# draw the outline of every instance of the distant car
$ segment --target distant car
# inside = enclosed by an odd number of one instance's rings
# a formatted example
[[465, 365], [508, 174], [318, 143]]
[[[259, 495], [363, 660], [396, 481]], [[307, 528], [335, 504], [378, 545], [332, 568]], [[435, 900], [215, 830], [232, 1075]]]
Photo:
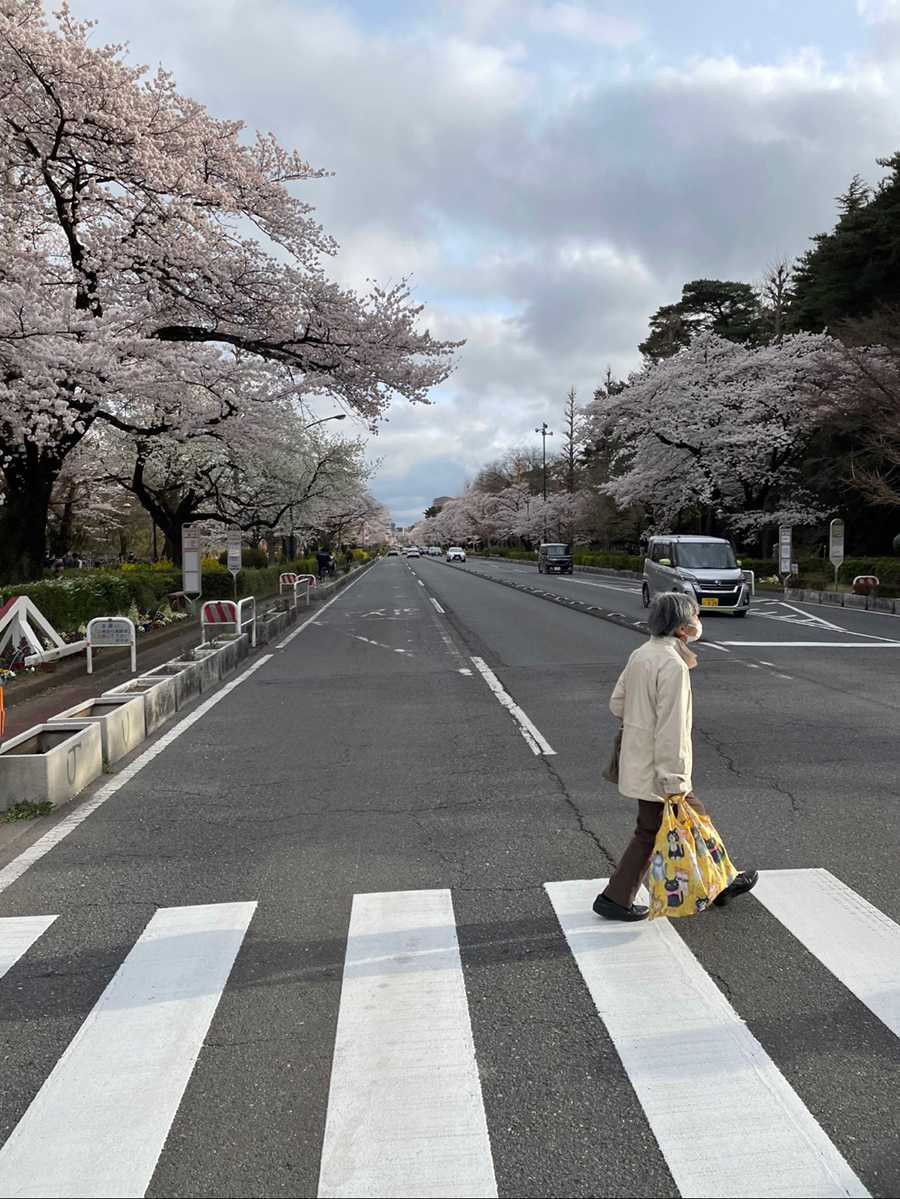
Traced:
[[569, 545], [561, 543], [543, 543], [539, 546], [538, 559], [538, 573], [550, 573], [555, 572], [573, 574], [573, 560]]
[[465, 562], [466, 560], [466, 552], [460, 547], [456, 547], [450, 546], [446, 555], [446, 562], [458, 561]]
[[421, 556], [419, 549], [416, 547], [411, 547], [407, 550], [406, 555], [407, 559], [414, 558], [420, 558]]
[[442, 555], [442, 550], [440, 546], [429, 546], [427, 552], [429, 556], [438, 556], [438, 557]]
[[399, 550], [395, 548], [388, 549], [388, 556], [400, 556]]

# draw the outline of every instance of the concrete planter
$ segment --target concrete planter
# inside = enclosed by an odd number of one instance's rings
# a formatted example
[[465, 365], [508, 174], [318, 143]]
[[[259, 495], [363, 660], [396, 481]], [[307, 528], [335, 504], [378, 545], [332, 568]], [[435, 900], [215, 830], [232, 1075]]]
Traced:
[[6, 809], [21, 801], [39, 802], [50, 801], [57, 807], [68, 801], [102, 773], [102, 739], [99, 724], [95, 722], [61, 721], [38, 725], [7, 741], [0, 747], [0, 808]]
[[48, 722], [48, 726], [53, 726], [60, 722], [75, 721], [97, 723], [100, 729], [103, 758], [109, 763], [114, 763], [135, 749], [146, 737], [144, 701], [142, 696], [119, 695], [115, 696], [103, 696], [85, 701], [62, 712]]
[[821, 592], [819, 602], [829, 605], [838, 606], [843, 606], [844, 595], [839, 592]]
[[843, 606], [846, 608], [857, 608], [865, 610], [868, 606], [867, 601], [868, 597], [864, 595], [848, 594], [843, 595]]
[[270, 612], [259, 620], [257, 626], [257, 640], [265, 644], [276, 640], [286, 632], [290, 624], [290, 618], [288, 612]]
[[176, 710], [175, 677], [158, 676], [153, 678], [142, 677], [130, 680], [104, 693], [104, 696], [124, 696], [143, 695], [145, 710], [145, 725], [148, 736], [173, 716]]
[[220, 635], [218, 639], [226, 645], [234, 647], [234, 655], [233, 666], [230, 658], [225, 658], [229, 663], [228, 672], [236, 668], [243, 661], [249, 657], [250, 648], [249, 635], [245, 633], [241, 634], [230, 633]]
[[176, 663], [170, 662], [147, 672], [142, 678], [171, 678], [174, 682], [176, 706], [176, 710], [181, 710], [190, 700], [200, 693], [200, 670], [197, 663]]
[[868, 597], [870, 610], [892, 613], [900, 613], [900, 600], [883, 597]]
[[[213, 687], [218, 683], [220, 676], [220, 661], [219, 652], [214, 648], [198, 648], [194, 650], [195, 656], [194, 661], [185, 663], [185, 665], [198, 668], [200, 681], [199, 688], [201, 694]], [[175, 660], [173, 664], [179, 664], [179, 660]]]

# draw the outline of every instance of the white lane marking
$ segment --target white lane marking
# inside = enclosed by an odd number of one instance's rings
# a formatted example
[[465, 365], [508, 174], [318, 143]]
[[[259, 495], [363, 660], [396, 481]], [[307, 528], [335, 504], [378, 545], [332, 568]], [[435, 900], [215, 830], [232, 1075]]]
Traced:
[[870, 643], [858, 643], [803, 641], [725, 641], [720, 644], [728, 646], [736, 646], [774, 648], [780, 647], [803, 648], [836, 648], [877, 649], [900, 648], [900, 641], [881, 641]]
[[445, 614], [445, 611], [437, 600], [433, 597], [429, 597], [431, 600], [431, 602], [437, 611], [441, 614]]
[[206, 714], [211, 709], [272, 658], [273, 654], [265, 654], [239, 676], [226, 684], [127, 766], [109, 783], [101, 787], [91, 798], [61, 820], [45, 834], [0, 870], [0, 892], [4, 891], [42, 857], [63, 840], [122, 787], [129, 782], [150, 762]]
[[794, 677], [786, 674], [780, 673], [776, 673], [776, 677], [789, 680]]
[[256, 905], [250, 902], [158, 909], [0, 1152], [0, 1194], [26, 1196], [144, 1196]]
[[417, 580], [418, 584], [419, 585], [424, 587], [425, 585], [423, 581], [419, 580]]
[[353, 639], [356, 639], [377, 647], [412, 656], [411, 652], [401, 648], [397, 648], [381, 643], [376, 640], [360, 635], [350, 633], [346, 634]]
[[0, 977], [4, 976], [18, 960], [58, 917], [55, 915], [45, 916], [13, 917], [0, 920]]
[[767, 612], [758, 612], [752, 614], [795, 625], [828, 630], [850, 636], [867, 638], [883, 642], [894, 643], [896, 639], [883, 637], [865, 632], [859, 632], [829, 621], [804, 611], [784, 601], [778, 601], [782, 606], [790, 610], [797, 615], [789, 616]]
[[765, 666], [770, 668], [774, 668], [776, 664], [760, 660], [760, 665]]
[[708, 641], [702, 641], [700, 644], [723, 652], [730, 653], [731, 651], [724, 645], [716, 642]]
[[754, 669], [760, 669], [761, 666], [755, 663], [748, 663], [750, 662], [744, 664], [749, 668]]
[[786, 929], [896, 1035], [900, 1038], [900, 926], [824, 869], [762, 870], [753, 894]]
[[316, 614], [305, 621], [296, 629], [274, 647], [277, 649], [283, 649], [307, 627], [311, 624], [318, 622], [318, 617], [340, 598], [364, 576], [360, 574], [357, 578], [345, 586], [330, 599], [317, 609]]
[[[867, 1190], [667, 919], [637, 926], [605, 921], [593, 915], [590, 904], [607, 879], [549, 883], [545, 886], [573, 954], [682, 1196], [785, 1197], [868, 1196]], [[716, 1119], [705, 1131], [706, 1152], [697, 1153], [696, 1111], [672, 1097], [691, 1094], [700, 1086], [704, 1110], [716, 1112]]]
[[460, 668], [458, 673], [471, 677], [474, 673], [468, 668]]
[[347, 945], [318, 1190], [319, 1199], [338, 1197], [396, 1197], [497, 1196], [497, 1192], [457, 939], [451, 895], [449, 889], [354, 895]]
[[510, 713], [517, 722], [535, 754], [554, 755], [555, 752], [524, 711], [518, 706], [482, 658], [473, 656], [471, 660], [482, 675], [490, 688], [500, 702]]

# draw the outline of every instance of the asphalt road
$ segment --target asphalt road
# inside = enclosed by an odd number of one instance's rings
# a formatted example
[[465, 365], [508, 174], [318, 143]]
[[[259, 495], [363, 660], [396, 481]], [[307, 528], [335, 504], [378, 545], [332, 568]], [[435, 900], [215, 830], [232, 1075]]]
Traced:
[[598, 777], [616, 727], [606, 705], [616, 677], [642, 633], [477, 576], [495, 574], [641, 618], [638, 588], [605, 579], [541, 577], [522, 565], [389, 558], [364, 575], [287, 642], [264, 657], [49, 828], [36, 826], [0, 865], [2, 1029], [0, 1194], [206, 1196], [501, 1195], [505, 1196], [900, 1195], [900, 953], [897, 808], [898, 618], [759, 600], [747, 619], [706, 618], [694, 682], [696, 787], [738, 866], [759, 866], [769, 891], [695, 918], [620, 929], [591, 918], [588, 903], [630, 836], [635, 806]]

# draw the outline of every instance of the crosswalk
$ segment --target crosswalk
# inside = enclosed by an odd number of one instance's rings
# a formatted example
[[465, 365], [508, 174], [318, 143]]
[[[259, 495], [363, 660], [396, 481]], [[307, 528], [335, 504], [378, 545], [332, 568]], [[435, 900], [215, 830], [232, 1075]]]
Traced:
[[[839, 1150], [770, 1055], [759, 1028], [754, 1032], [683, 938], [676, 920], [625, 926], [596, 919], [590, 908], [604, 879], [547, 882], [544, 889], [566, 945], [680, 1196], [867, 1196], [866, 1162]], [[445, 889], [355, 895], [350, 915], [335, 1037], [331, 1065], [317, 1194], [322, 1197], [496, 1197], [498, 1172], [491, 1140], [491, 1106], [485, 1104], [452, 894]], [[142, 1196], [146, 1193], [257, 907], [255, 901], [157, 909], [0, 1149], [0, 1196]], [[900, 927], [827, 870], [764, 871], [752, 897], [792, 938], [798, 955], [810, 955], [893, 1036], [900, 1037]], [[57, 916], [0, 919], [0, 1003], [6, 974], [35, 950]]]

